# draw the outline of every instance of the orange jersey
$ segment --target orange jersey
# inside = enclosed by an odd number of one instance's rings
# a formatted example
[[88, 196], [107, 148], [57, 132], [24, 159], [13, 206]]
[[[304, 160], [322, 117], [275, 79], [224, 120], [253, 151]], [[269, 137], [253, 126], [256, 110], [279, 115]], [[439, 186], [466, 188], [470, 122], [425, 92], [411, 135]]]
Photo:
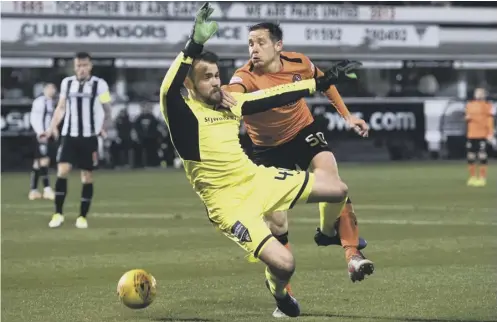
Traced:
[[492, 104], [486, 101], [478, 100], [474, 100], [468, 102], [466, 106], [466, 120], [468, 124], [467, 129], [467, 138], [472, 139], [485, 139], [494, 134], [494, 122], [493, 109]]
[[[313, 117], [304, 98], [292, 103], [285, 107], [273, 109], [268, 111], [244, 117], [244, 120], [247, 131], [253, 143], [260, 146], [273, 146], [280, 145], [291, 140], [304, 128], [308, 125], [313, 122]], [[250, 61], [236, 71], [227, 87], [228, 91], [243, 92], [253, 92], [264, 89], [301, 80], [310, 79], [322, 75], [322, 72], [317, 69], [312, 63], [309, 58], [302, 54], [293, 52], [281, 52], [282, 69], [277, 73], [270, 73], [262, 74], [255, 71]], [[332, 100], [332, 104], [342, 113], [349, 114], [336, 88], [332, 86], [326, 95]]]

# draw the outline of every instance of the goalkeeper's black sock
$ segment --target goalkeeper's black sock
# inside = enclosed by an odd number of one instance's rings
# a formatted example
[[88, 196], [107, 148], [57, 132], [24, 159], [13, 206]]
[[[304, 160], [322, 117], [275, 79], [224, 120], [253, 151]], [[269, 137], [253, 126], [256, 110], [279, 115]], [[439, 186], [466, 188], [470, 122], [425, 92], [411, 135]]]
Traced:
[[93, 183], [84, 183], [82, 187], [81, 203], [80, 208], [80, 216], [85, 217], [86, 217], [90, 207], [93, 195]]
[[31, 172], [30, 181], [30, 190], [36, 190], [38, 186], [39, 174], [39, 169], [33, 167]]
[[273, 235], [282, 245], [287, 246], [289, 244], [288, 235], [289, 234], [288, 231], [286, 233], [279, 235]]
[[62, 178], [58, 177], [55, 184], [55, 205], [56, 213], [61, 214], [63, 213], [63, 206], [67, 192], [67, 178]]

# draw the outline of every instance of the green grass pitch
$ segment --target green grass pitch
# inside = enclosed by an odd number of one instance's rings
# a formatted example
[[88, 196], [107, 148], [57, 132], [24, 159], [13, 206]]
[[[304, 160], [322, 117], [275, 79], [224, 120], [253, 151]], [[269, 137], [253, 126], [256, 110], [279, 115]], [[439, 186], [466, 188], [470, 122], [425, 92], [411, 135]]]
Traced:
[[[90, 214], [88, 231], [74, 228], [81, 190], [77, 171], [71, 175], [65, 209], [66, 221], [62, 229], [49, 229], [47, 225], [54, 209], [51, 201], [27, 201], [29, 174], [2, 174], [2, 266], [2, 322], [193, 321], [271, 321], [274, 302], [264, 285], [263, 265], [247, 263], [242, 249], [216, 231], [208, 221], [202, 204], [189, 185], [182, 170], [96, 172], [95, 199]], [[489, 168], [490, 179], [486, 188], [466, 188], [465, 163], [441, 163], [371, 165], [345, 164], [340, 166], [341, 175], [348, 184], [358, 217], [361, 234], [370, 244], [364, 253], [376, 263], [376, 272], [363, 282], [352, 284], [348, 278], [343, 250], [338, 247], [318, 248], [312, 240], [318, 221], [317, 207], [313, 205], [298, 206], [290, 212], [290, 238], [297, 261], [297, 270], [291, 284], [302, 308], [302, 321], [421, 321], [497, 321], [497, 259], [496, 166]], [[116, 294], [117, 281], [123, 273], [131, 268], [142, 268], [152, 273], [158, 281], [158, 297], [148, 309], [133, 311], [119, 304]]]

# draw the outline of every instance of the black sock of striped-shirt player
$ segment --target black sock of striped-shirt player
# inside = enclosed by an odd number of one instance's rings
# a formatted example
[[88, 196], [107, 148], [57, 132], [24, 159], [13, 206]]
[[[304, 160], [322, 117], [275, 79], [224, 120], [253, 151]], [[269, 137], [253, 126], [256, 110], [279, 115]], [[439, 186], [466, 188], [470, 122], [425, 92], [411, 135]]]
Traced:
[[63, 213], [63, 206], [64, 202], [67, 192], [67, 179], [58, 177], [55, 184], [55, 205], [56, 213], [61, 214]]
[[90, 208], [91, 203], [93, 195], [93, 183], [84, 183], [82, 187], [81, 203], [80, 208], [80, 216], [85, 217], [86, 217], [87, 214]]
[[32, 169], [30, 179], [30, 189], [32, 190], [36, 190], [38, 186], [39, 174], [39, 169], [33, 168]]
[[46, 188], [50, 186], [48, 174], [48, 167], [40, 167], [39, 172], [39, 174], [42, 179], [43, 184], [44, 188]]

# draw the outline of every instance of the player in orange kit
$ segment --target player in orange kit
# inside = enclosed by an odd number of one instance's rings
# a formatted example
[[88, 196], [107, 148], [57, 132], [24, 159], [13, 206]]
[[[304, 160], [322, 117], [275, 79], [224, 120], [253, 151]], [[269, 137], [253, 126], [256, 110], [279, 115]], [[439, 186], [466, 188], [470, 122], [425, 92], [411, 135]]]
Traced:
[[[273, 166], [290, 169], [305, 168], [323, 169], [334, 176], [336, 185], [341, 183], [335, 159], [328, 146], [324, 134], [316, 123], [304, 99], [300, 99], [288, 106], [244, 118], [245, 125], [253, 144], [253, 154], [251, 158], [255, 163], [267, 166]], [[278, 85], [321, 76], [322, 72], [303, 54], [290, 52], [283, 52], [282, 31], [278, 25], [271, 23], [260, 23], [249, 28], [249, 43], [250, 61], [234, 73], [229, 86], [223, 88], [227, 92], [252, 92]], [[322, 219], [326, 213], [333, 213], [339, 218], [334, 226], [323, 226], [322, 220], [314, 239], [319, 246], [342, 245], [345, 249], [350, 278], [355, 282], [362, 280], [374, 270], [373, 263], [365, 258], [359, 250], [366, 246], [366, 242], [359, 238], [356, 216], [349, 198], [346, 203], [335, 204], [323, 203], [318, 206]], [[355, 129], [359, 135], [366, 137], [369, 129], [366, 123], [350, 114], [336, 88], [332, 85], [326, 93], [332, 104], [346, 120], [349, 126]], [[286, 212], [277, 212], [268, 217], [268, 224], [273, 234], [283, 245], [288, 245], [288, 226]]]
[[[492, 104], [486, 100], [486, 92], [484, 88], [476, 88], [474, 92], [474, 100], [467, 102], [466, 109], [465, 118], [467, 122], [467, 158], [470, 176], [467, 182], [467, 186], [486, 186], [487, 166], [488, 159], [486, 150], [487, 146], [487, 142], [491, 140], [494, 134], [494, 117]], [[478, 174], [475, 163], [478, 159], [479, 165], [479, 171]]]

